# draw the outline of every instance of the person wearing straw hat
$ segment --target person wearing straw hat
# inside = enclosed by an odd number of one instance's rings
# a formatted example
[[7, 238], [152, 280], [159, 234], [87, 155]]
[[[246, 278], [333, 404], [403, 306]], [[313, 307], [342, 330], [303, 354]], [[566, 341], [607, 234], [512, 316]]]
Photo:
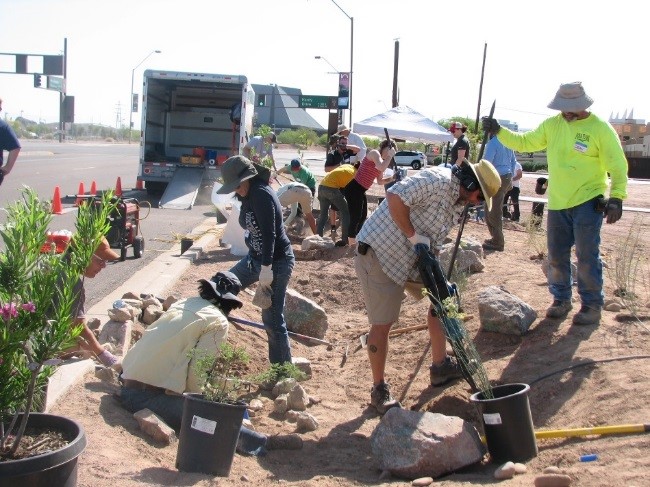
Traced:
[[340, 124], [337, 129], [337, 135], [340, 137], [346, 138], [346, 148], [348, 147], [354, 151], [354, 154], [350, 156], [349, 163], [353, 164], [361, 161], [366, 157], [367, 147], [361, 136], [356, 133], [351, 131], [345, 124]]
[[258, 292], [270, 297], [269, 306], [262, 309], [262, 321], [268, 336], [269, 360], [271, 364], [291, 363], [291, 352], [287, 327], [284, 315], [285, 295], [295, 262], [291, 243], [286, 233], [282, 217], [282, 207], [276, 193], [269, 184], [270, 170], [252, 162], [241, 154], [229, 158], [221, 168], [223, 183], [217, 194], [228, 194], [234, 192], [241, 205], [239, 224], [245, 231], [245, 242], [249, 250], [248, 254], [229, 270], [239, 279], [243, 289], [258, 281]]
[[[465, 162], [453, 174], [447, 169], [431, 167], [398, 182], [387, 191], [386, 198], [365, 222], [358, 235], [355, 269], [363, 290], [370, 328], [367, 340], [367, 347], [373, 381], [371, 392], [371, 405], [382, 415], [389, 409], [401, 406], [392, 396], [384, 375], [391, 326], [398, 320], [405, 287], [408, 281], [419, 281], [416, 246], [423, 245], [436, 251], [440, 249], [446, 236], [458, 220], [466, 204], [479, 204], [482, 200], [490, 210], [493, 197], [501, 188], [501, 180], [494, 166], [485, 159], [476, 164]], [[429, 371], [432, 386], [440, 386], [462, 376], [456, 359], [446, 355], [446, 339], [440, 319], [431, 313], [435, 310], [431, 306], [427, 318], [431, 344], [431, 364]]]
[[[603, 219], [611, 225], [622, 217], [622, 201], [627, 195], [627, 161], [617, 133], [609, 123], [587, 110], [594, 102], [586, 93], [581, 82], [562, 83], [547, 107], [561, 112], [543, 121], [536, 129], [523, 133], [515, 133], [499, 125], [495, 118], [483, 117], [483, 129], [495, 134], [504, 145], [520, 152], [534, 152], [546, 149], [549, 175], [548, 196], [547, 239], [550, 270], [547, 275], [549, 291], [553, 297], [553, 302], [546, 312], [546, 318], [564, 319], [572, 308], [571, 250], [574, 245], [577, 258], [577, 286], [582, 306], [572, 319], [573, 325], [595, 325], [599, 323], [604, 302], [602, 269], [603, 265], [599, 252], [600, 235]], [[608, 186], [608, 174], [611, 179], [608, 201], [603, 198]]]

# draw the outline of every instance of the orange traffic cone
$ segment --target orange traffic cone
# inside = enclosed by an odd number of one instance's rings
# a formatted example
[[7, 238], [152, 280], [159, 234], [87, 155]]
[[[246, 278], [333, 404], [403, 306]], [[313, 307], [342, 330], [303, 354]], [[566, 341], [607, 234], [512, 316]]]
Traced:
[[121, 178], [118, 176], [116, 184], [115, 192], [115, 196], [120, 197], [123, 195], [121, 183]]
[[96, 196], [97, 191], [96, 188], [96, 182], [93, 180], [91, 184], [91, 186], [89, 194], [92, 196]]
[[143, 190], [144, 188], [144, 183], [143, 181], [138, 179], [136, 183], [136, 189], [139, 190]]
[[55, 186], [54, 194], [52, 202], [52, 213], [55, 214], [63, 214], [62, 203], [60, 194], [60, 190], [59, 186]]
[[75, 202], [75, 206], [79, 206], [83, 203], [84, 199], [83, 197], [85, 194], [84, 184], [85, 183], [81, 182], [79, 184], [79, 188], [77, 194], [77, 196]]

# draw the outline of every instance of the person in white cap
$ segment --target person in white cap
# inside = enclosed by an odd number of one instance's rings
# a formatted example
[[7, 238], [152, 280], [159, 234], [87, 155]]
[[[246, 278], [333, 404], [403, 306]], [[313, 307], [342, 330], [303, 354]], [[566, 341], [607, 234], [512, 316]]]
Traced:
[[[380, 415], [393, 407], [401, 406], [392, 396], [384, 375], [388, 352], [389, 334], [391, 327], [398, 319], [404, 292], [407, 281], [419, 280], [417, 265], [418, 254], [416, 250], [418, 246], [439, 251], [448, 233], [458, 220], [466, 204], [479, 204], [482, 200], [490, 210], [493, 197], [501, 187], [500, 175], [488, 160], [482, 160], [476, 164], [465, 162], [453, 174], [448, 170], [436, 167], [428, 168], [398, 182], [386, 192], [386, 198], [365, 222], [359, 233], [355, 269], [363, 291], [370, 328], [367, 340], [367, 348], [373, 382], [371, 393], [371, 404]], [[435, 314], [435, 309], [431, 306], [426, 318], [431, 342], [431, 365], [429, 369], [431, 386], [440, 386], [462, 376], [456, 358], [446, 355], [446, 339], [440, 319]]]
[[365, 143], [361, 137], [357, 134], [351, 131], [345, 124], [338, 125], [337, 134], [340, 137], [347, 137], [347, 146], [357, 148], [358, 146], [359, 150], [354, 154], [356, 155], [350, 157], [350, 163], [352, 164], [355, 162], [363, 160], [365, 156], [367, 151], [367, 147]]
[[[564, 319], [572, 308], [571, 248], [575, 246], [577, 261], [577, 285], [582, 305], [571, 321], [576, 325], [594, 325], [599, 323], [604, 302], [602, 263], [599, 248], [601, 227], [604, 216], [608, 224], [613, 224], [622, 217], [622, 201], [627, 195], [627, 161], [617, 134], [611, 125], [587, 110], [593, 103], [580, 82], [561, 84], [548, 107], [561, 112], [543, 121], [536, 129], [523, 133], [515, 133], [503, 127], [493, 118], [483, 117], [483, 129], [495, 134], [504, 145], [520, 152], [534, 152], [546, 149], [549, 175], [548, 196], [547, 239], [550, 270], [547, 275], [549, 290], [555, 300], [545, 313], [548, 318]], [[608, 201], [603, 198], [608, 186], [608, 172], [611, 179]]]

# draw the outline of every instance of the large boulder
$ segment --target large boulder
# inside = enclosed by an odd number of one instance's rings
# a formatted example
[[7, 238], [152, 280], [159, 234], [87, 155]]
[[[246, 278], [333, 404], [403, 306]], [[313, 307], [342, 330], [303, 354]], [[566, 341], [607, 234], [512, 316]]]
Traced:
[[288, 330], [293, 332], [321, 339], [325, 337], [328, 326], [327, 316], [323, 308], [315, 302], [296, 291], [291, 289], [287, 289], [284, 312]]
[[508, 291], [498, 286], [491, 286], [481, 291], [478, 295], [478, 303], [479, 317], [481, 324], [483, 330], [507, 334], [522, 335], [526, 333], [532, 324], [537, 318], [537, 312], [529, 305]]
[[412, 411], [399, 408], [390, 408], [370, 436], [372, 453], [379, 462], [379, 468], [396, 476], [412, 479], [429, 476], [435, 478], [452, 472], [480, 461], [487, 452], [476, 429], [469, 423], [458, 417], [448, 416], [436, 413]]

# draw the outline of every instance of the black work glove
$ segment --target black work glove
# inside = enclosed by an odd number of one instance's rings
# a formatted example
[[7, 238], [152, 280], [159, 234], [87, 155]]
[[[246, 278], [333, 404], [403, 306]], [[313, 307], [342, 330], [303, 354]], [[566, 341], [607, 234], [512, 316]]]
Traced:
[[622, 200], [618, 198], [614, 198], [610, 197], [608, 201], [605, 209], [606, 223], [612, 224], [618, 221], [622, 216], [622, 210], [623, 212], [622, 204]]
[[501, 127], [497, 120], [493, 118], [487, 117], [482, 117], [482, 126], [483, 130], [492, 134], [496, 135], [500, 131]]

